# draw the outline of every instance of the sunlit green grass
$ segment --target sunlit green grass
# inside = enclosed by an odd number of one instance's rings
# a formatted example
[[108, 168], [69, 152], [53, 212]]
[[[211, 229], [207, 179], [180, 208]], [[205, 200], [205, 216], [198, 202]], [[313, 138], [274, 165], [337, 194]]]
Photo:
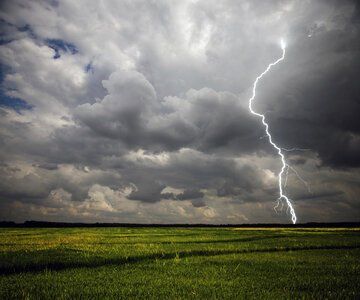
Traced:
[[276, 299], [311, 298], [315, 299], [334, 298], [360, 298], [360, 231], [356, 229], [247, 229], [221, 228], [54, 228], [52, 229], [0, 229], [0, 299], [79, 299], [134, 298], [183, 299], [192, 298], [201, 299], [272, 298]]

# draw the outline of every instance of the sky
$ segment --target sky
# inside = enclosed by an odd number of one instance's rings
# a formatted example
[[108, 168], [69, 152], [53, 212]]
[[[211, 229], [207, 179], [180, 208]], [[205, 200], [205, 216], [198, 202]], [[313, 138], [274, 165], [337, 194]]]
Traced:
[[284, 39], [287, 45], [285, 59], [278, 64], [258, 83], [253, 109], [265, 115], [275, 143], [282, 148], [301, 148], [307, 151], [284, 151], [287, 163], [307, 182], [309, 190], [290, 168], [285, 193], [292, 201], [299, 222], [343, 222], [360, 221], [360, 88], [359, 81], [360, 59], [360, 8], [357, 1], [339, 0], [218, 1], [214, 0], [154, 1], [132, 0], [109, 1], [3, 0], [0, 8], [0, 220], [20, 222], [31, 220], [73, 222], [190, 223], [232, 224], [249, 223], [292, 223], [287, 208], [274, 210], [279, 193], [278, 182], [281, 160], [270, 145], [260, 120], [249, 112], [248, 104], [255, 78], [272, 62], [281, 57], [280, 39]]

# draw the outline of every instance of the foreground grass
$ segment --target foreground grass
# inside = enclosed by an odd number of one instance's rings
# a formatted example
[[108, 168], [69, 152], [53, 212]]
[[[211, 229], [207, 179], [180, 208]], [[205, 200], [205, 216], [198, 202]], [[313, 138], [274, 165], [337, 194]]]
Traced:
[[0, 299], [55, 299], [75, 299], [138, 298], [183, 299], [187, 298], [202, 299], [216, 298], [223, 299], [248, 298], [312, 298], [316, 299], [331, 298], [360, 298], [360, 231], [348, 229], [248, 229], [216, 228], [62, 228], [60, 229], [0, 229]]

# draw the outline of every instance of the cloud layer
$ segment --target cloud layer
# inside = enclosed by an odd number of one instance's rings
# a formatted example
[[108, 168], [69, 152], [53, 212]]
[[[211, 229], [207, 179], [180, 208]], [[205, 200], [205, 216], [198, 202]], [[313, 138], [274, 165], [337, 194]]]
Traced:
[[269, 64], [281, 55], [280, 37], [287, 41], [287, 53], [284, 61], [275, 67], [259, 84], [254, 106], [256, 110], [265, 113], [276, 143], [285, 148], [304, 148], [310, 150], [286, 152], [287, 160], [310, 185], [310, 192], [290, 171], [286, 192], [293, 199], [299, 222], [318, 221], [359, 221], [360, 140], [358, 71], [360, 67], [360, 30], [359, 7], [356, 1], [289, 1], [181, 1], [177, 3], [169, 1], [75, 1], [2, 1], [0, 8], [1, 33], [0, 54], [1, 71], [0, 144], [0, 219], [20, 221], [31, 219], [54, 221], [192, 223], [230, 223], [287, 222], [289, 218], [285, 211], [277, 213], [272, 209], [278, 194], [277, 183], [280, 161], [264, 136], [264, 129], [257, 118], [248, 113], [248, 103], [253, 81]]

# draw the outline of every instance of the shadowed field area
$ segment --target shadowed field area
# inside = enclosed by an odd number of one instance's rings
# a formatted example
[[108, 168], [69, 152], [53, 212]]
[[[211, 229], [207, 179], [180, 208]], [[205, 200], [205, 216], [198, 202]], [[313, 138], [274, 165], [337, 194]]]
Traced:
[[0, 228], [0, 299], [24, 299], [33, 298], [52, 299], [56, 298], [65, 299], [82, 298], [86, 299], [127, 298], [209, 299], [260, 298], [360, 298], [360, 231], [356, 229], [345, 229], [275, 228], [271, 229], [201, 228], [15, 228]]

